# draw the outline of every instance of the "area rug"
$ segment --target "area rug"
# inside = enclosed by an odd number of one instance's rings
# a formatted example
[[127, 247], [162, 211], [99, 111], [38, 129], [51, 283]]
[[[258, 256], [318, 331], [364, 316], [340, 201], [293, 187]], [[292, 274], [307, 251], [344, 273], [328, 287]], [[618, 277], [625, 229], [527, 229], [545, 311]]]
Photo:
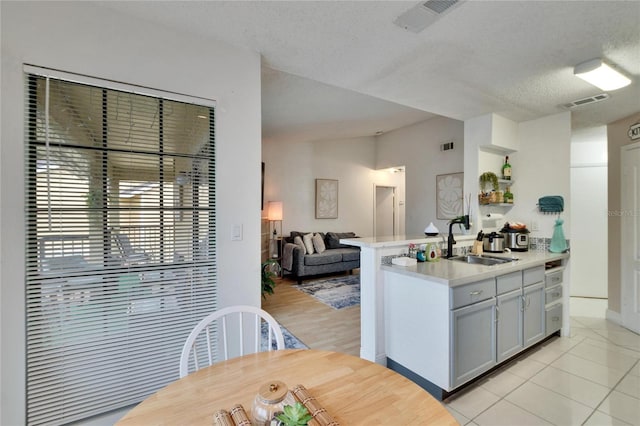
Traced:
[[342, 309], [360, 304], [360, 275], [347, 275], [334, 278], [310, 282], [291, 286], [301, 291], [310, 295], [325, 304], [330, 306], [335, 309]]
[[[308, 346], [301, 341], [287, 329], [284, 326], [280, 325], [284, 338], [285, 345], [285, 349], [308, 349]], [[265, 351], [268, 344], [267, 332], [268, 326], [266, 322], [262, 322], [261, 329], [262, 336], [261, 341], [261, 350]], [[272, 342], [272, 349], [277, 350], [277, 345], [274, 339]]]

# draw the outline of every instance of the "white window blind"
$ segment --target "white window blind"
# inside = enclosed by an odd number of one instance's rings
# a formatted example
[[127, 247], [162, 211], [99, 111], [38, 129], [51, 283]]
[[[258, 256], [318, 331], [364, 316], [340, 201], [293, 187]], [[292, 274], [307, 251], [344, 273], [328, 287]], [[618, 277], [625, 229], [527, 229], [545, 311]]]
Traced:
[[214, 107], [104, 87], [80, 83], [46, 74], [26, 73], [27, 194], [26, 310], [27, 314], [27, 418], [29, 424], [63, 424], [139, 402], [178, 377], [180, 351], [193, 325], [216, 308]]

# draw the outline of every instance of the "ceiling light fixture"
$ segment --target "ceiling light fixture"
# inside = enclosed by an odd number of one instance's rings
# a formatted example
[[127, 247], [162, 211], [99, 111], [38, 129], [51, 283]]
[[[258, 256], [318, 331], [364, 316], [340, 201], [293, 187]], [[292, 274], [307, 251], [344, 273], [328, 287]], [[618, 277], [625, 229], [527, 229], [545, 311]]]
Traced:
[[631, 80], [610, 66], [605, 63], [599, 58], [580, 63], [574, 67], [574, 75], [603, 90], [612, 91], [624, 87], [630, 84]]

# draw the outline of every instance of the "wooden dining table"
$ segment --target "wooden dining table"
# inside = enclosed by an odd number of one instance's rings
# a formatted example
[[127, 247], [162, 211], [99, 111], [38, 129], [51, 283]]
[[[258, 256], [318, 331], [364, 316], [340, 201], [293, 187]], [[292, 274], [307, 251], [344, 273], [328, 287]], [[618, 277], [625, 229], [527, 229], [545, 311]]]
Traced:
[[416, 384], [399, 374], [383, 366], [358, 357], [336, 352], [302, 349], [261, 352], [231, 359], [199, 370], [164, 387], [132, 409], [118, 422], [117, 426], [142, 425], [213, 425], [213, 414], [220, 409], [228, 410], [236, 404], [242, 404], [250, 418], [253, 401], [261, 385], [277, 379], [284, 382], [290, 389], [299, 384], [303, 385], [322, 407], [341, 425], [457, 425], [457, 422], [441, 403]]

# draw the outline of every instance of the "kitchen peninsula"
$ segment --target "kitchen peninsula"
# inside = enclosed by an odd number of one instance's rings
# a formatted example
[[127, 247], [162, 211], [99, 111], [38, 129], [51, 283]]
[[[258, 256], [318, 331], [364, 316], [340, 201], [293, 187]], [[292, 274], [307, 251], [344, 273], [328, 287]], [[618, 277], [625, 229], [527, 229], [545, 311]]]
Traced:
[[[369, 238], [340, 240], [345, 244], [361, 247], [361, 357], [386, 365], [412, 379], [436, 396], [441, 398], [478, 376], [552, 334], [559, 332], [568, 336], [569, 328], [568, 254], [535, 251], [502, 253], [500, 257], [515, 257], [519, 260], [490, 266], [445, 259], [405, 267], [390, 264], [389, 258], [406, 252], [409, 243], [420, 244], [430, 242], [442, 243], [442, 237], [396, 238]], [[473, 244], [472, 235], [455, 236], [459, 247]]]

